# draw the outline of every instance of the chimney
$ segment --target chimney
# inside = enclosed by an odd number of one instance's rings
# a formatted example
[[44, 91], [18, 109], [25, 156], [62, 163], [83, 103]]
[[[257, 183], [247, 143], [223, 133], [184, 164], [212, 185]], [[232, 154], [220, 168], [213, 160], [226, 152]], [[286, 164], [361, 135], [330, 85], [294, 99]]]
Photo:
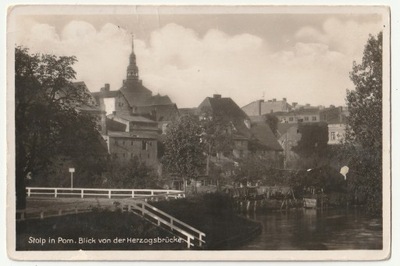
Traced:
[[308, 108], [310, 107], [310, 104], [308, 103], [304, 106]]
[[276, 102], [276, 98], [273, 98], [272, 101], [275, 102]]
[[296, 102], [292, 102], [292, 107], [295, 108], [296, 107], [298, 103]]
[[110, 90], [110, 84], [106, 83], [104, 89], [105, 87], [105, 92], [109, 92]]
[[214, 93], [213, 98], [217, 99], [221, 99], [221, 94], [215, 94]]
[[283, 98], [282, 101], [285, 102], [287, 101], [287, 98]]
[[257, 105], [258, 109], [258, 114], [260, 117], [261, 113], [261, 103], [265, 101], [263, 100], [258, 100], [257, 103], [258, 107]]

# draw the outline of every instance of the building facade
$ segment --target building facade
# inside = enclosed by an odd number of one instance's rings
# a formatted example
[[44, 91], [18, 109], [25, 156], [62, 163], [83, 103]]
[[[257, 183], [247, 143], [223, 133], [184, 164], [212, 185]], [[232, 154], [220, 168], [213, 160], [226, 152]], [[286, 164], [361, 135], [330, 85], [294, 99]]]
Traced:
[[251, 117], [254, 116], [260, 116], [271, 113], [280, 112], [289, 112], [292, 108], [292, 106], [288, 103], [286, 98], [281, 99], [283, 100], [278, 100], [274, 99], [266, 101], [262, 100], [257, 100], [250, 103], [245, 106], [242, 107], [242, 109], [247, 115]]
[[309, 109], [305, 109], [301, 108], [303, 109], [294, 110], [289, 112], [279, 112], [272, 114], [274, 115], [278, 118], [280, 123], [290, 123], [292, 124], [301, 122], [310, 123], [317, 123], [321, 121], [320, 118], [320, 109], [316, 108]]
[[156, 168], [158, 164], [157, 136], [155, 135], [143, 133], [141, 134], [135, 134], [131, 132], [109, 132], [106, 138], [107, 143], [109, 152], [112, 157], [121, 162], [129, 163], [130, 160], [137, 159], [150, 167]]
[[105, 104], [104, 99], [109, 98], [114, 99], [114, 113], [107, 115], [104, 112], [101, 120], [103, 137], [107, 141], [107, 145], [109, 154], [121, 162], [128, 162], [135, 157], [149, 166], [158, 167], [158, 146], [161, 133], [163, 128], [180, 114], [177, 107], [168, 96], [157, 95], [153, 95], [151, 90], [145, 87], [139, 77], [139, 72], [134, 51], [133, 40], [132, 42], [132, 51], [129, 57], [129, 64], [126, 71], [126, 77], [123, 81], [122, 87], [118, 90], [112, 91], [108, 83], [98, 92], [92, 94], [100, 107], [105, 112]]

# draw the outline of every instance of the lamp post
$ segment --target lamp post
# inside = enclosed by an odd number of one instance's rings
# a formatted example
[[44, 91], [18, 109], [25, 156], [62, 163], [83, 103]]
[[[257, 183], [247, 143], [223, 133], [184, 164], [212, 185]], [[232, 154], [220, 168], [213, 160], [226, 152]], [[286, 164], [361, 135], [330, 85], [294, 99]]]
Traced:
[[71, 191], [73, 188], [73, 173], [75, 172], [75, 168], [69, 168], [69, 172], [71, 173]]

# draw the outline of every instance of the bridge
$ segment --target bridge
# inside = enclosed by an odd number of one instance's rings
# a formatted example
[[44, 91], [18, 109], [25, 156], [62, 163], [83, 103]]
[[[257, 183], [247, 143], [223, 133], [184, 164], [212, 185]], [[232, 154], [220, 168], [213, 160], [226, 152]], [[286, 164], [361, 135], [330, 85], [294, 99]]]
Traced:
[[108, 209], [112, 208], [132, 213], [144, 219], [158, 227], [182, 239], [187, 244], [187, 248], [202, 247], [205, 243], [205, 234], [180, 220], [168, 214], [149, 204], [148, 201], [153, 201], [184, 198], [185, 192], [178, 190], [150, 189], [109, 189], [87, 188], [66, 188], [44, 187], [26, 187], [27, 199], [27, 209], [17, 211], [17, 222], [34, 219], [41, 219], [66, 215], [91, 212], [97, 208]]
[[171, 198], [175, 199], [185, 197], [185, 192], [178, 190], [150, 189], [110, 189], [88, 188], [67, 188], [45, 187], [26, 187], [27, 198], [43, 197], [64, 198], [99, 198], [118, 199], [127, 198], [147, 200], [157, 200], [161, 198], [166, 199]]

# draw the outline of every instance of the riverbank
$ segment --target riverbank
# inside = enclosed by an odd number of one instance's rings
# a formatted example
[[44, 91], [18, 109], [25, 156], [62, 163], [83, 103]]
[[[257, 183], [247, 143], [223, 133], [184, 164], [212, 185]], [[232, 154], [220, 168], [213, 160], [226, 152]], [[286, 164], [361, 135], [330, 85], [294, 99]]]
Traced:
[[[103, 208], [99, 207], [93, 208], [92, 212], [33, 220], [28, 220], [17, 223], [16, 250], [146, 250], [180, 250], [186, 249], [186, 243], [179, 243], [172, 234], [151, 224], [132, 213], [123, 212], [118, 208], [106, 208], [106, 203]], [[149, 203], [192, 226], [206, 234], [206, 245], [202, 248], [211, 250], [226, 249], [232, 249], [257, 236], [261, 231], [261, 224], [239, 216], [235, 213], [229, 198], [224, 195], [216, 194], [206, 194], [175, 200], [155, 202]]]

